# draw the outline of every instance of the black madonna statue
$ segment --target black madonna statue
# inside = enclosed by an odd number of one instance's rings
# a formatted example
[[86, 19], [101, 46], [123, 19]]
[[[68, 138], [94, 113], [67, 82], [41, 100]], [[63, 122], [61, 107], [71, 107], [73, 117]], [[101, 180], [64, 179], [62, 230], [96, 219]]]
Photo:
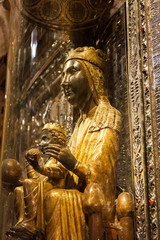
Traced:
[[[88, 234], [88, 222], [91, 215], [95, 213], [100, 213], [102, 221], [113, 223], [115, 219], [115, 196], [116, 174], [116, 165], [118, 157], [118, 151], [119, 135], [121, 123], [121, 114], [114, 108], [110, 105], [104, 85], [105, 81], [104, 77], [104, 73], [106, 66], [105, 55], [101, 50], [90, 47], [82, 47], [71, 51], [64, 64], [62, 86], [67, 100], [73, 105], [79, 108], [80, 116], [77, 122], [73, 133], [67, 147], [62, 144], [56, 143], [52, 141], [45, 145], [42, 150], [44, 155], [49, 156], [49, 159], [54, 159], [65, 167], [65, 177], [63, 182], [63, 186], [55, 185], [45, 191], [41, 191], [41, 198], [43, 198], [43, 207], [39, 208], [32, 215], [32, 208], [29, 212], [32, 218], [32, 227], [28, 227], [27, 219], [23, 221], [10, 230], [10, 235], [18, 237], [20, 232], [32, 239], [34, 234], [37, 240], [38, 235], [37, 230], [33, 225], [37, 221], [39, 215], [44, 217], [44, 225], [43, 229], [38, 228], [38, 231], [43, 232], [44, 239], [49, 240], [84, 240], [89, 239]], [[47, 171], [40, 171], [34, 161], [38, 157], [34, 157], [30, 163], [36, 171], [43, 175], [52, 176], [52, 181], [56, 180], [56, 171], [54, 175], [53, 168], [47, 168]], [[27, 199], [37, 199], [33, 192], [34, 184], [29, 193], [27, 190]], [[30, 159], [30, 156], [26, 155], [26, 159]], [[43, 180], [40, 184], [44, 184]]]
[[119, 135], [121, 123], [121, 114], [114, 108], [110, 104], [104, 86], [104, 73], [106, 66], [105, 55], [101, 50], [90, 47], [81, 47], [72, 51], [69, 55], [64, 64], [62, 86], [66, 97], [69, 102], [79, 108], [80, 116], [77, 122], [69, 143], [67, 148], [55, 145], [49, 145], [44, 149], [44, 153], [54, 158], [69, 170], [68, 178], [66, 180], [65, 189], [54, 189], [48, 192], [45, 197], [45, 202], [44, 209], [46, 224], [46, 240], [52, 240], [68, 239], [81, 240], [87, 239], [87, 229], [86, 216], [96, 212], [102, 213], [102, 219], [110, 223], [114, 222], [115, 214], [115, 200], [116, 166], [118, 155], [118, 149]]

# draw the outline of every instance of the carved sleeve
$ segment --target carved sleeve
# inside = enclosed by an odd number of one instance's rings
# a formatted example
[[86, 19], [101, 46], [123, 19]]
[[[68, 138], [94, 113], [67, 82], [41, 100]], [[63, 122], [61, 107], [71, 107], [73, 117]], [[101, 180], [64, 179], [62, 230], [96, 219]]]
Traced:
[[118, 135], [115, 130], [111, 129], [104, 129], [96, 133], [92, 133], [95, 135], [89, 135], [91, 136], [87, 138], [88, 142], [87, 141], [88, 147], [88, 152], [86, 151], [86, 147], [85, 145], [81, 147], [82, 154], [77, 155], [77, 162], [73, 171], [78, 177], [86, 179], [87, 183], [93, 182], [97, 182], [102, 181], [102, 176], [105, 178], [114, 178], [115, 180], [115, 166], [117, 161], [118, 151]]
[[25, 160], [26, 165], [27, 175], [28, 178], [36, 179], [40, 177], [40, 174], [26, 161]]
[[63, 179], [64, 178], [67, 171], [67, 169], [65, 168], [58, 162], [53, 158], [50, 158], [45, 164], [41, 164], [41, 166], [39, 163], [39, 166], [37, 170], [40, 174], [47, 176], [51, 178], [59, 179]]
[[56, 165], [54, 166], [49, 167], [43, 166], [38, 166], [40, 167], [36, 170], [41, 174], [52, 178], [60, 179], [63, 179], [65, 177], [65, 173], [63, 168], [59, 167]]

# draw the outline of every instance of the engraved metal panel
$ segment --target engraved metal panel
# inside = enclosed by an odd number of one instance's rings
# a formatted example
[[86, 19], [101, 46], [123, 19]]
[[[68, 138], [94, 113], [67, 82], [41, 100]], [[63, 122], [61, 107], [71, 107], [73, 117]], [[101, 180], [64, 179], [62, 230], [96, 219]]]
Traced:
[[158, 210], [157, 205], [156, 186], [156, 182], [155, 159], [154, 144], [153, 140], [154, 128], [152, 121], [153, 116], [152, 111], [151, 87], [151, 80], [149, 72], [150, 71], [152, 66], [150, 66], [149, 57], [149, 43], [148, 39], [147, 16], [148, 12], [147, 5], [147, 1], [139, 1], [139, 17], [140, 39], [141, 55], [141, 59], [142, 69], [141, 67], [142, 75], [143, 100], [144, 113], [144, 117], [145, 123], [144, 121], [145, 131], [145, 151], [147, 171], [148, 194], [149, 213], [150, 233], [150, 238], [153, 239], [158, 239], [158, 214], [157, 216]]
[[134, 172], [135, 194], [135, 207], [136, 212], [135, 216], [136, 238], [139, 239], [159, 239], [158, 224], [158, 197], [157, 193], [158, 185], [156, 165], [156, 145], [155, 134], [154, 113], [152, 83], [152, 63], [151, 59], [152, 55], [150, 51], [149, 24], [148, 26], [149, 12], [148, 1], [127, 1], [128, 12], [127, 10], [128, 22], [128, 56], [129, 82], [130, 86], [131, 126], [131, 134], [133, 147], [132, 150], [132, 155]]
[[129, 85], [129, 92], [130, 118], [131, 147], [132, 155], [133, 180], [134, 186], [135, 210], [135, 221], [136, 239], [149, 239], [148, 219], [147, 192], [146, 171], [145, 154], [144, 131], [144, 123], [143, 102], [143, 98], [141, 72], [141, 65], [139, 39], [139, 24], [138, 7], [135, 0], [131, 0], [127, 2], [127, 26], [128, 48], [128, 63]]

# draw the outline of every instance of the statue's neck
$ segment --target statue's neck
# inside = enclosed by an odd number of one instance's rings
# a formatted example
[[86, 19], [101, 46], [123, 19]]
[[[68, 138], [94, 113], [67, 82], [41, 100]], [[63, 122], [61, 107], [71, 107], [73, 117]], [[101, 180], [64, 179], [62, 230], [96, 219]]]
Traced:
[[87, 99], [86, 97], [86, 101], [80, 106], [79, 107], [80, 114], [86, 114], [87, 115], [96, 105], [97, 107], [96, 103], [95, 103], [93, 98], [91, 94], [90, 97], [89, 95]]

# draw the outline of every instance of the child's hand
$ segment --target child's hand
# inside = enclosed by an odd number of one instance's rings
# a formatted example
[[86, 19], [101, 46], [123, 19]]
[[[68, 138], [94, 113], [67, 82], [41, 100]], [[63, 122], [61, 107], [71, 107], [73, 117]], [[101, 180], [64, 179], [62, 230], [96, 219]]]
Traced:
[[33, 148], [29, 150], [28, 150], [25, 155], [25, 157], [29, 164], [33, 166], [34, 168], [38, 167], [38, 162], [40, 158], [41, 154], [39, 150], [37, 148]]

